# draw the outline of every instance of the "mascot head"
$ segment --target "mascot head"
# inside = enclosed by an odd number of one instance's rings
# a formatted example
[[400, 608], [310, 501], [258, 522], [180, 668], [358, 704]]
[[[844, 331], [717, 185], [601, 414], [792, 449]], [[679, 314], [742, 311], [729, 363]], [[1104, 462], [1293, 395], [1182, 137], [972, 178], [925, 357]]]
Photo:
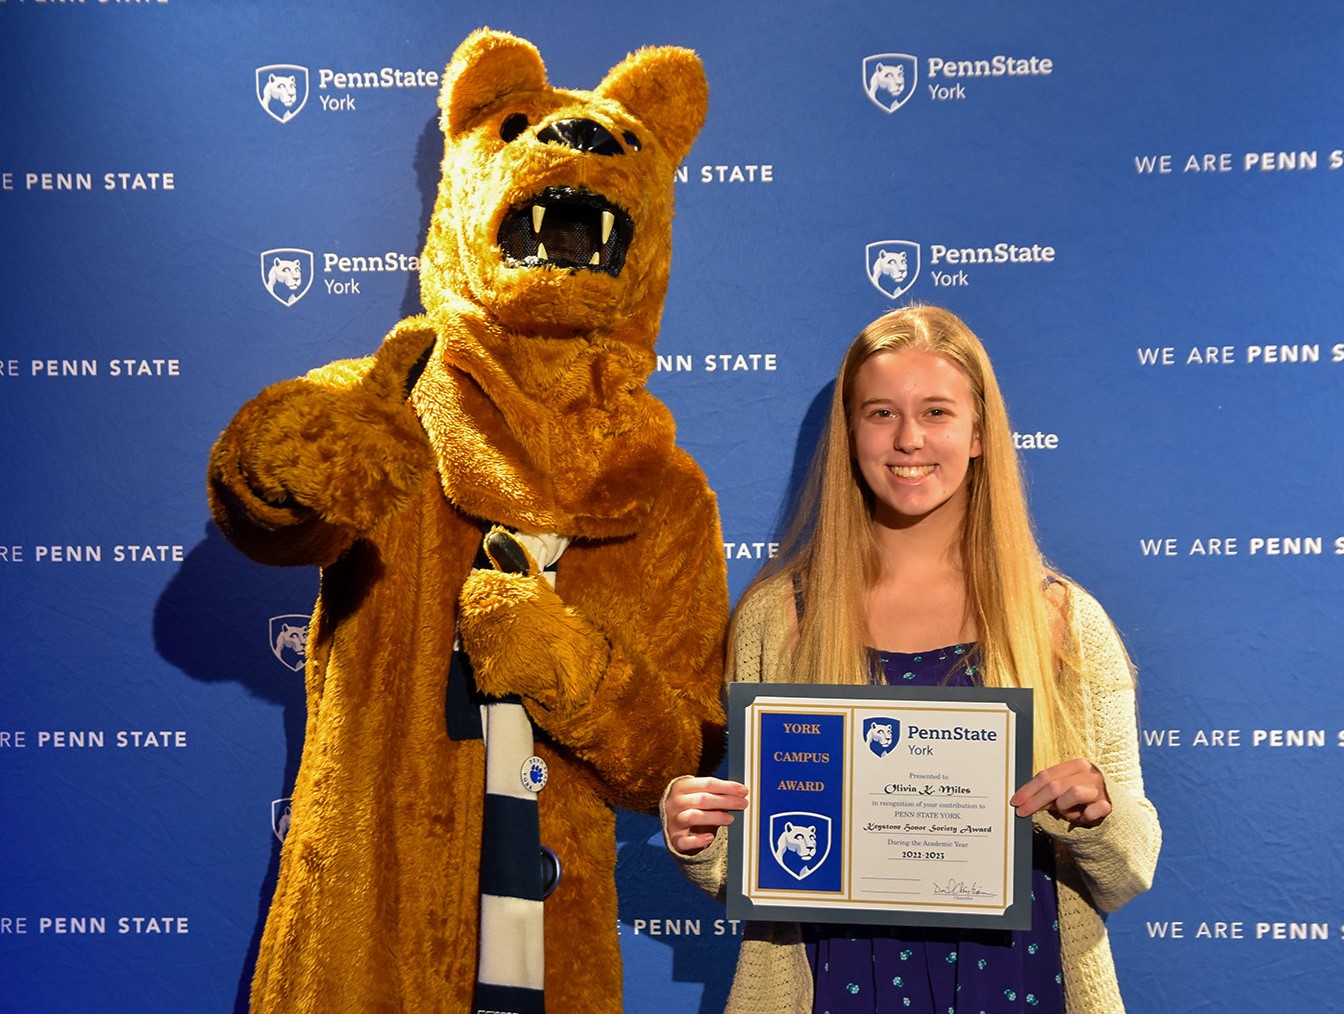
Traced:
[[441, 181], [421, 267], [422, 299], [431, 318], [480, 320], [473, 339], [516, 381], [539, 361], [564, 362], [576, 353], [565, 345], [594, 343], [644, 365], [641, 380], [648, 374], [669, 270], [674, 174], [699, 130], [707, 108], [707, 86], [699, 60], [691, 51], [669, 47], [642, 49], [615, 66], [593, 92], [550, 88], [539, 53], [529, 42], [504, 33], [480, 29], [465, 40], [449, 63], [439, 100], [445, 147]]

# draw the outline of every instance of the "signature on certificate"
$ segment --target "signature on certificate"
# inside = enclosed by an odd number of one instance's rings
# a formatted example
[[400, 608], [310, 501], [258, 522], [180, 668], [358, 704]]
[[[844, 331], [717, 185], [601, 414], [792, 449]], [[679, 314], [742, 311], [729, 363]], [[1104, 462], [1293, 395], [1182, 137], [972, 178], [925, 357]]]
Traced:
[[931, 884], [934, 895], [945, 895], [958, 900], [966, 900], [974, 898], [994, 898], [998, 896], [993, 892], [982, 890], [977, 882], [968, 883], [955, 879], [950, 879], [944, 884], [936, 882]]

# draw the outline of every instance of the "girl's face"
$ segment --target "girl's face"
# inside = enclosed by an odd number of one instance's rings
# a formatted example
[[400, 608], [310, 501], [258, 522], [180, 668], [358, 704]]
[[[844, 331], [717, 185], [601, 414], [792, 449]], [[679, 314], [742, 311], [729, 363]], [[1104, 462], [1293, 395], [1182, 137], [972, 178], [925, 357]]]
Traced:
[[875, 521], [895, 527], [906, 527], [937, 512], [961, 520], [968, 503], [967, 478], [970, 461], [982, 453], [969, 380], [955, 364], [939, 354], [913, 349], [877, 353], [863, 363], [854, 380], [850, 425], [854, 458], [875, 500]]

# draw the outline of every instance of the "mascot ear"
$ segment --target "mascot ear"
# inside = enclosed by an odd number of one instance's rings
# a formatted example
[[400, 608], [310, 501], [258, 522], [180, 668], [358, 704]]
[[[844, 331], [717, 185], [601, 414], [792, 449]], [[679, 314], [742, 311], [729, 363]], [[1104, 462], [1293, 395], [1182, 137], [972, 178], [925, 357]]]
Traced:
[[611, 70], [596, 90], [597, 94], [613, 99], [646, 124], [676, 162], [680, 162], [688, 152], [704, 121], [708, 104], [708, 88], [701, 61], [691, 50], [675, 47], [644, 48], [631, 55]]
[[546, 89], [545, 69], [538, 51], [531, 43], [503, 32], [481, 29], [469, 35], [457, 49], [447, 68], [439, 99], [442, 129], [447, 137], [455, 137], [473, 125], [483, 111], [508, 94]]

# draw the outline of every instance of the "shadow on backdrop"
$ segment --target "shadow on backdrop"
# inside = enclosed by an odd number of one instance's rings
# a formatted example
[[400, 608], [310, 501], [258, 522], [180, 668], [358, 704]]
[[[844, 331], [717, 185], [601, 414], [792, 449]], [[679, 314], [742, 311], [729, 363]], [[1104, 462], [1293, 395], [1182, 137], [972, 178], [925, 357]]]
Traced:
[[[413, 168], [416, 188], [421, 197], [421, 212], [417, 237], [418, 251], [422, 251], [431, 221], [439, 183], [444, 149], [443, 135], [439, 129], [437, 118], [431, 118], [422, 132], [416, 146]], [[417, 315], [423, 312], [420, 294], [419, 275], [413, 272], [408, 274], [406, 288], [399, 309], [402, 318]], [[389, 331], [393, 322], [387, 322]]]
[[[253, 695], [281, 707], [285, 740], [285, 763], [272, 798], [287, 798], [295, 781], [301, 758], [306, 715], [302, 638], [317, 592], [318, 574], [313, 567], [280, 568], [254, 563], [232, 547], [213, 524], [207, 524], [204, 538], [191, 552], [156, 604], [154, 634], [158, 654], [192, 678], [207, 683], [235, 681]], [[428, 120], [417, 144], [413, 170], [421, 205], [417, 243], [422, 246], [431, 221], [440, 173], [443, 142], [436, 117]], [[277, 842], [258, 894], [257, 917], [239, 981], [233, 1010], [241, 1014], [248, 1011], [251, 979], [265, 922], [278, 877], [279, 849]], [[422, 313], [418, 274], [411, 273], [398, 311], [402, 318]], [[290, 618], [275, 616], [277, 602], [285, 604]], [[397, 322], [388, 320], [387, 331]]]
[[[242, 685], [252, 695], [281, 707], [285, 740], [285, 770], [277, 773], [273, 798], [287, 797], [296, 777], [302, 750], [306, 713], [302, 652], [297, 655], [283, 619], [273, 622], [278, 603], [305, 625], [316, 597], [317, 575], [314, 568], [281, 568], [255, 564], [227, 542], [214, 525], [207, 522], [204, 539], [193, 548], [156, 603], [154, 626], [155, 645], [161, 657], [194, 679], [207, 683], [233, 682]], [[265, 921], [278, 876], [279, 850], [277, 841], [257, 897], [257, 917], [240, 976], [233, 1010], [247, 1012], [251, 979]]]
[[815, 452], [826, 426], [827, 418], [835, 384], [833, 379], [822, 387], [813, 398], [804, 414], [795, 443], [793, 459], [783, 501], [780, 505], [775, 527], [775, 538], [783, 536], [804, 492]]

